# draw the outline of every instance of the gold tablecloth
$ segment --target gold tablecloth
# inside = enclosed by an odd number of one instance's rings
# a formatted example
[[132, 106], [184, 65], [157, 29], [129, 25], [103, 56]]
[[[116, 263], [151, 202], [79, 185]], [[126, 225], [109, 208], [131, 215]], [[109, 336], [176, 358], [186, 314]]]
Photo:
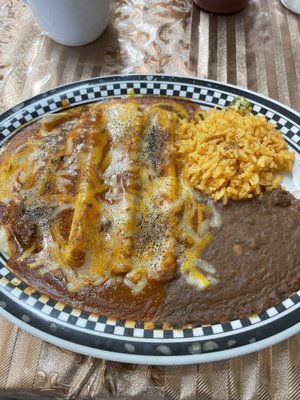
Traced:
[[[100, 39], [85, 47], [73, 48], [61, 46], [43, 35], [25, 4], [17, 0], [0, 0], [0, 111], [4, 110], [29, 97], [56, 86], [86, 78], [117, 73], [150, 72], [199, 76], [233, 83], [272, 97], [300, 111], [300, 17], [286, 10], [278, 0], [250, 0], [248, 7], [242, 12], [226, 16], [211, 15], [202, 11], [189, 0], [114, 0], [111, 24]], [[153, 399], [157, 400], [194, 399], [209, 400], [300, 399], [300, 334], [277, 345], [259, 352], [230, 360], [200, 365], [164, 367], [142, 366], [105, 361], [72, 353], [55, 347], [25, 333], [6, 321], [0, 319], [0, 399], [9, 399], [11, 394], [20, 399]]]

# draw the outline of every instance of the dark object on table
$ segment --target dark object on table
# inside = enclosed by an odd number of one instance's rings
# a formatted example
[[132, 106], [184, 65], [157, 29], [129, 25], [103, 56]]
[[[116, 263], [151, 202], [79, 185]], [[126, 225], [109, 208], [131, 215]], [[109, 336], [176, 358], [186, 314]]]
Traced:
[[248, 3], [248, 0], [194, 0], [195, 3], [201, 8], [206, 11], [214, 13], [227, 14], [239, 11], [246, 7]]

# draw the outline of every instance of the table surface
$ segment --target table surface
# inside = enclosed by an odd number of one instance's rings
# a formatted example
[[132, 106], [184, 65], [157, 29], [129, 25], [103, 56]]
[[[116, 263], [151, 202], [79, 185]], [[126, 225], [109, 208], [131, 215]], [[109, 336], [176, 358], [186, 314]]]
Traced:
[[[123, 73], [168, 73], [203, 77], [227, 82], [251, 89], [280, 101], [300, 111], [300, 17], [286, 10], [279, 0], [250, 0], [246, 10], [230, 15], [213, 15], [202, 11], [189, 0], [114, 0], [111, 23], [101, 38], [88, 46], [73, 48], [57, 44], [43, 34], [35, 22], [28, 7], [19, 0], [0, 0], [0, 112], [31, 96], [59, 85], [91, 77]], [[233, 400], [246, 399], [299, 399], [300, 387], [300, 334], [265, 350], [231, 360], [199, 365], [166, 367], [142, 366], [105, 361], [65, 351], [29, 335], [4, 320], [0, 320], [0, 398], [40, 399], [169, 399]]]

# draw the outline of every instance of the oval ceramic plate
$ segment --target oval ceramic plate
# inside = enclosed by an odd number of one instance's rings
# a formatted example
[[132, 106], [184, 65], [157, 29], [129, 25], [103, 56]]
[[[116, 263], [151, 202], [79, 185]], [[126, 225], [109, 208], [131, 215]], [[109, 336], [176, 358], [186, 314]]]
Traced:
[[[28, 332], [51, 343], [73, 351], [101, 358], [124, 362], [152, 364], [184, 364], [205, 362], [223, 359], [245, 354], [274, 344], [300, 331], [300, 290], [279, 304], [258, 315], [226, 323], [201, 326], [191, 329], [147, 329], [142, 322], [115, 320], [77, 310], [56, 301], [35, 291], [17, 278], [5, 266], [6, 257], [2, 256], [0, 262], [0, 315], [6, 318]], [[212, 81], [170, 76], [154, 75], [132, 75], [103, 77], [75, 83], [55, 89], [35, 97], [5, 112], [0, 118], [0, 145], [16, 133], [20, 127], [50, 112], [57, 112], [63, 108], [99, 101], [107, 98], [125, 96], [133, 90], [137, 94], [152, 94], [183, 97], [200, 104], [205, 108], [216, 107], [221, 108], [227, 106], [236, 95], [246, 97], [252, 104], [254, 113], [263, 115], [280, 129], [289, 145], [296, 153], [293, 173], [285, 177], [283, 185], [297, 197], [300, 198], [300, 119], [298, 113], [279, 103], [250, 91]]]

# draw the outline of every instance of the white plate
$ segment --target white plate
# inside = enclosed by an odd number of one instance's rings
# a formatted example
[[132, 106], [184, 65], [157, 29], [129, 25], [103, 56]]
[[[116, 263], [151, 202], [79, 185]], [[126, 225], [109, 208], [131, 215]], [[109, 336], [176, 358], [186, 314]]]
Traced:
[[[187, 364], [214, 361], [241, 355], [272, 345], [300, 331], [300, 290], [279, 304], [258, 315], [221, 324], [206, 325], [191, 329], [145, 329], [143, 322], [118, 321], [80, 311], [64, 305], [37, 292], [25, 290], [28, 286], [13, 275], [5, 266], [5, 256], [0, 259], [0, 314], [24, 330], [49, 342], [75, 352], [115, 361], [150, 364]], [[299, 199], [300, 195], [300, 115], [284, 105], [256, 93], [218, 82], [191, 78], [161, 75], [130, 75], [98, 78], [75, 83], [57, 88], [28, 100], [5, 112], [0, 118], [0, 145], [13, 135], [20, 127], [50, 112], [56, 112], [63, 108], [63, 104], [67, 98], [71, 107], [127, 94], [132, 88], [136, 94], [157, 94], [183, 97], [207, 107], [216, 107], [221, 108], [228, 105], [235, 96], [245, 96], [252, 104], [254, 113], [263, 115], [280, 129], [289, 145], [297, 154], [293, 172], [284, 179], [283, 185]]]

